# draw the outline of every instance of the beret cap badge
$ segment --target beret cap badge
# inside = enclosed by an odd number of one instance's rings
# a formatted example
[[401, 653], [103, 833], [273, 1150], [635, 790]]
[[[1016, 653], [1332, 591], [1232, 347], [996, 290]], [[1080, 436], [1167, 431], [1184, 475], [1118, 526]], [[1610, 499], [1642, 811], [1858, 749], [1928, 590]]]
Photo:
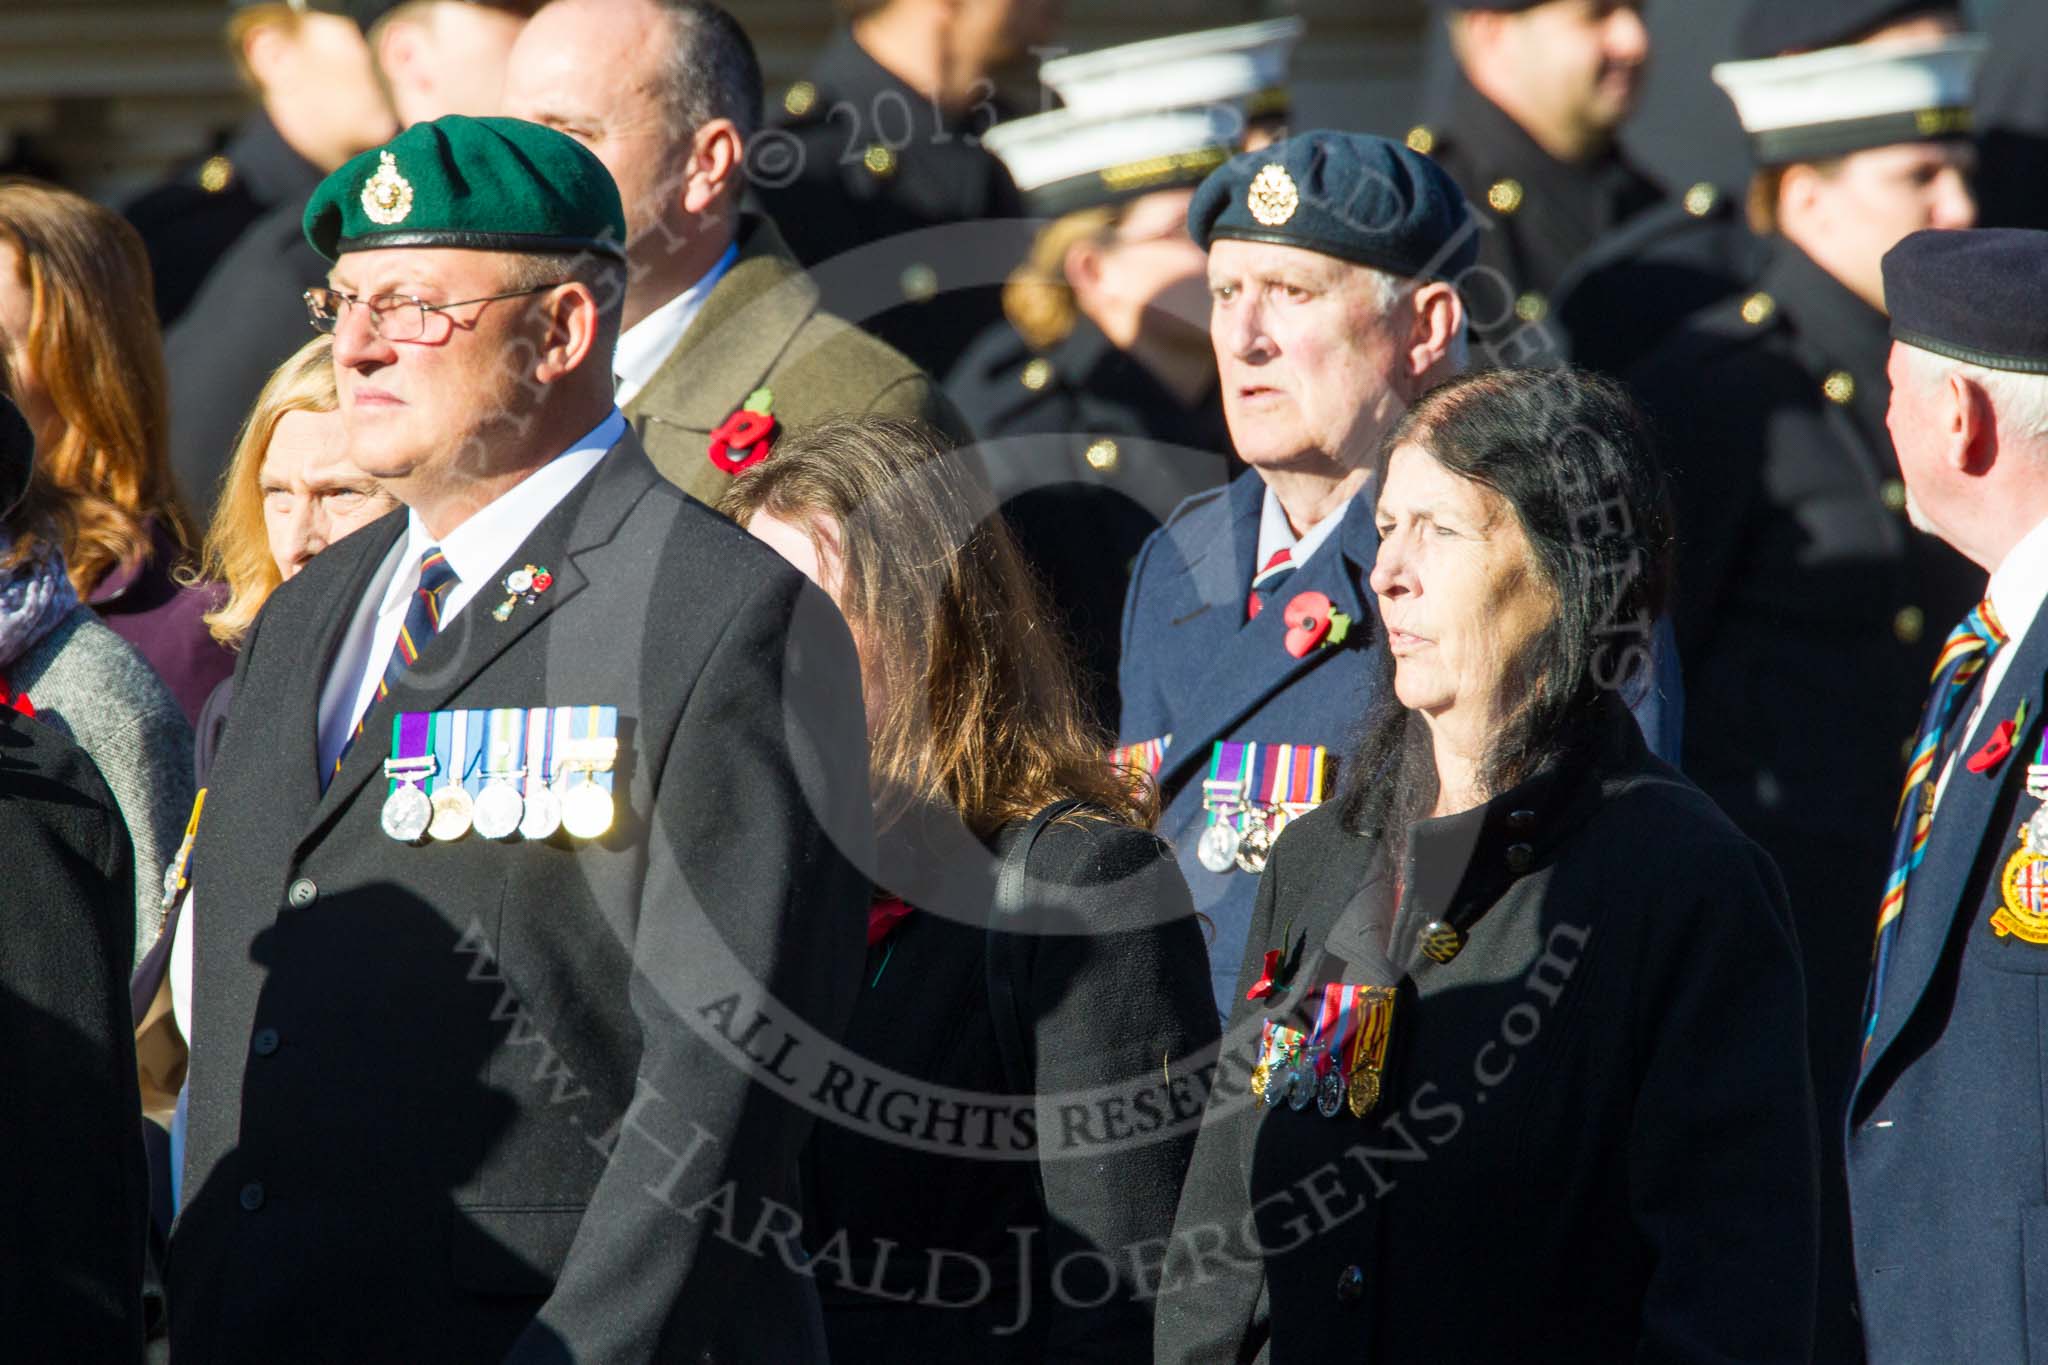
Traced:
[[1247, 208], [1257, 222], [1269, 228], [1284, 225], [1293, 217], [1299, 205], [1299, 194], [1293, 179], [1281, 165], [1273, 163], [1261, 168], [1247, 190]]
[[414, 196], [413, 186], [398, 171], [393, 153], [382, 151], [378, 169], [364, 184], [361, 195], [362, 206], [365, 214], [371, 221], [381, 226], [392, 226], [403, 222], [411, 212]]

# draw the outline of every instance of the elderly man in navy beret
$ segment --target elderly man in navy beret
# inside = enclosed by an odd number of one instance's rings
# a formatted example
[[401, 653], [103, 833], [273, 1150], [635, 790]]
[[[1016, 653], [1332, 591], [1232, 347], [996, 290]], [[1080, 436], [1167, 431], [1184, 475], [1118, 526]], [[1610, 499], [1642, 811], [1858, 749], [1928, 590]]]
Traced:
[[2048, 1287], [2048, 1208], [2041, 1177], [2048, 1154], [2042, 1087], [2048, 1051], [2040, 1010], [2048, 966], [2048, 631], [2040, 611], [2048, 595], [2048, 232], [2003, 230], [1915, 232], [1884, 256], [1882, 283], [1891, 318], [1889, 426], [1914, 523], [1944, 540], [1989, 575], [1982, 600], [1946, 638], [1916, 738], [1897, 820], [1865, 1007], [1861, 1067], [1848, 1104], [1846, 1149], [1861, 1319], [1871, 1365], [2037, 1359], [2043, 1344], [2041, 1304]]
[[[1119, 757], [1154, 774], [1166, 809], [1159, 828], [1175, 844], [1198, 906], [1213, 922], [1212, 977], [1220, 1013], [1227, 1016], [1264, 853], [1286, 823], [1333, 791], [1334, 765], [1372, 698], [1371, 650], [1378, 628], [1366, 581], [1378, 549], [1371, 504], [1371, 464], [1382, 437], [1418, 395], [1464, 366], [1467, 316], [1456, 282], [1477, 260], [1477, 231], [1462, 193], [1430, 158], [1377, 136], [1316, 131], [1234, 158], [1203, 183], [1190, 207], [1190, 233], [1208, 251], [1212, 334], [1231, 439], [1249, 469], [1224, 488], [1187, 499], [1139, 552], [1124, 613]], [[1668, 750], [1666, 700], [1650, 689], [1635, 700], [1654, 743]]]
[[831, 602], [769, 550], [662, 480], [612, 401], [626, 230], [615, 184], [598, 159], [566, 134], [520, 120], [449, 117], [417, 125], [333, 173], [312, 196], [304, 231], [333, 269], [306, 301], [313, 326], [333, 333], [337, 388], [355, 459], [405, 506], [316, 558], [272, 597], [242, 650], [234, 701], [189, 862], [190, 1125], [180, 1211], [167, 1270], [173, 1357], [196, 1361], [815, 1361], [825, 1354], [814, 1288], [786, 1254], [809, 1115], [789, 1096], [849, 1015], [859, 978], [870, 817], [857, 660]]

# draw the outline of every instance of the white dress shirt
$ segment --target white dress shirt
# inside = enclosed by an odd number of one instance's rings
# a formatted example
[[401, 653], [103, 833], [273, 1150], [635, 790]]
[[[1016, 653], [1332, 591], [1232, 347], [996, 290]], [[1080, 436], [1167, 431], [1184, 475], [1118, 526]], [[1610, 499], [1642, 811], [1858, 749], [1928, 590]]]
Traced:
[[[478, 593], [490, 588], [502, 568], [551, 510], [597, 466], [603, 456], [627, 431], [623, 417], [615, 408], [600, 424], [566, 451], [478, 512], [438, 543], [459, 580], [449, 588], [440, 616], [445, 628]], [[361, 715], [369, 708], [418, 583], [420, 558], [436, 543], [415, 513], [409, 513], [407, 531], [388, 553], [356, 611], [321, 692], [318, 716], [320, 773], [330, 772]], [[173, 940], [169, 964], [174, 1018], [189, 1047], [191, 1042], [192, 938], [197, 899], [189, 892]]]
[[1286, 514], [1273, 490], [1269, 486], [1264, 490], [1254, 571], [1255, 575], [1267, 565], [1273, 555], [1282, 548], [1290, 549], [1290, 562], [1297, 568], [1306, 563], [1334, 532], [1356, 498], [1347, 501], [1328, 513], [1299, 537], [1295, 536]]
[[734, 262], [739, 251], [736, 243], [729, 246], [719, 259], [699, 280], [622, 333], [616, 345], [613, 368], [617, 381], [614, 400], [621, 407], [627, 406], [648, 383], [681, 340], [713, 288]]
[[[1986, 670], [1968, 722], [1965, 742], [1955, 750], [1956, 757], [1980, 749], [1986, 737], [1975, 734], [1986, 707], [1995, 695], [2016, 654], [2018, 645], [2033, 625], [2048, 594], [2048, 520], [2036, 526], [2014, 546], [1990, 578], [1986, 594], [2007, 640]], [[1937, 786], [1937, 807], [1955, 762], [1953, 755]]]

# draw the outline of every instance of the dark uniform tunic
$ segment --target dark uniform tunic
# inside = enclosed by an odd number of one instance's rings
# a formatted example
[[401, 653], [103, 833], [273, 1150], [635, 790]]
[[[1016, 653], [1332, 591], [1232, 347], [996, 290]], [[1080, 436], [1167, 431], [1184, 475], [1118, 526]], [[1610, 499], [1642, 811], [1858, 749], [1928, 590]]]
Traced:
[[[2048, 942], [2043, 942], [2039, 865], [2014, 867], [2022, 828], [2043, 804], [2024, 790], [2048, 711], [2048, 621], [2037, 615], [2030, 629], [2004, 647], [2013, 657], [1959, 744], [1935, 813], [1923, 859], [1910, 875], [1875, 1027], [1847, 1115], [1846, 1138], [1861, 1317], [1871, 1365], [2040, 1360], [2048, 1341], [2041, 1305], [2048, 1296], [2048, 1205], [2041, 1173], [2048, 1168], [2048, 1125], [2043, 1122], [2048, 1060], [2040, 1012], [2048, 990]], [[1981, 751], [1998, 726], [2023, 711], [2027, 718], [2004, 761], [1974, 772], [1961, 759]], [[2018, 932], [2002, 932], [1992, 917], [2023, 908]]]
[[[1569, 267], [1603, 235], [1660, 200], [1660, 187], [1628, 162], [1617, 147], [1583, 164], [1562, 163], [1545, 151], [1515, 120], [1480, 93], [1460, 74], [1453, 82], [1448, 119], [1441, 126], [1423, 125], [1409, 131], [1408, 146], [1433, 156], [1456, 181], [1476, 211], [1482, 268], [1459, 279], [1473, 327], [1481, 340], [1501, 344], [1527, 324], [1543, 323]], [[1509, 349], [1493, 358], [1503, 362], [1543, 359]]]
[[208, 276], [239, 237], [274, 207], [308, 195], [321, 177], [321, 171], [290, 147], [264, 113], [251, 113], [221, 151], [185, 165], [164, 182], [140, 194], [122, 212], [142, 236], [154, 277], [156, 310], [160, 324], [167, 328], [181, 317]]
[[785, 94], [783, 126], [759, 136], [749, 158], [750, 181], [792, 250], [820, 283], [823, 309], [860, 324], [935, 375], [946, 373], [980, 332], [1000, 319], [1000, 284], [1028, 247], [1037, 224], [1024, 222], [1021, 198], [1002, 163], [979, 145], [978, 137], [1008, 112], [990, 94], [964, 112], [947, 111], [885, 69], [843, 29], [836, 35], [810, 74]]
[[328, 263], [306, 242], [301, 224], [310, 189], [271, 211], [240, 237], [200, 290], [178, 324], [166, 332], [165, 355], [170, 397], [172, 466], [182, 492], [201, 517], [208, 515], [240, 430], [260, 390], [275, 369], [313, 336], [302, 299], [304, 290], [325, 283]]
[[1619, 376], [1640, 364], [1688, 318], [1736, 294], [1750, 292], [1766, 258], [1766, 244], [1747, 227], [1740, 198], [1703, 181], [1692, 185], [1680, 198], [1661, 203], [1628, 221], [1594, 245], [1568, 272], [1558, 286], [1553, 325], [1574, 364]]
[[[1824, 1130], [1839, 1122], [1855, 1062], [1859, 1020], [1904, 762], [1940, 642], [1980, 594], [1983, 575], [1944, 544], [1909, 527], [1896, 459], [1885, 428], [1887, 320], [1789, 244], [1778, 240], [1757, 289], [1691, 320], [1633, 379], [1659, 426], [1680, 527], [1676, 606], [1688, 694], [1684, 768], [1774, 858], [1785, 876], [1805, 961], [1813, 1064]], [[1844, 1358], [1830, 1343], [1850, 1333], [1847, 1241], [1836, 1148], [1827, 1151], [1820, 1359]]]
[[[1598, 742], [1472, 811], [1418, 823], [1409, 838], [1400, 895], [1382, 843], [1346, 830], [1337, 799], [1293, 823], [1276, 843], [1259, 891], [1212, 1104], [1188, 1175], [1162, 1280], [1156, 1361], [1556, 1363], [1746, 1361], [1805, 1365], [1813, 1294], [1814, 1133], [1796, 950], [1782, 892], [1766, 858], [1695, 787], [1648, 754], [1624, 710], [1608, 706]], [[1309, 1033], [1309, 1003], [1335, 981], [1397, 988], [1378, 1105], [1362, 1117], [1246, 1104], [1246, 1079], [1266, 1019]], [[1416, 951], [1418, 929], [1437, 917], [1463, 928], [1464, 950], [1441, 966]], [[1273, 994], [1249, 1001], [1269, 950], [1280, 953]]]
[[1084, 316], [1067, 338], [1042, 353], [1030, 346], [1006, 320], [985, 332], [947, 379], [947, 394], [973, 426], [997, 496], [1028, 557], [1044, 579], [1090, 674], [1095, 715], [1105, 726], [1116, 726], [1122, 612], [1134, 560], [1144, 541], [1185, 498], [1225, 483], [1237, 466], [1215, 386], [1190, 406], [1169, 390], [1139, 361], [1116, 347]]

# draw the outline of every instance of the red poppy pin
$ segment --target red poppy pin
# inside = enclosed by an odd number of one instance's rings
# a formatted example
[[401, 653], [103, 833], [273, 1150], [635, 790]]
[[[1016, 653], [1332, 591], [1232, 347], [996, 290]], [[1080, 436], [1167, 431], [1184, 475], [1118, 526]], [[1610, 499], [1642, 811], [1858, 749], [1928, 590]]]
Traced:
[[1248, 1001], [1260, 1000], [1270, 996], [1276, 988], [1275, 977], [1279, 970], [1282, 956], [1281, 951], [1268, 949], [1264, 952], [1262, 974], [1247, 992], [1246, 997]]
[[1284, 609], [1284, 620], [1288, 629], [1283, 641], [1287, 652], [1297, 659], [1305, 657], [1315, 648], [1341, 645], [1347, 636], [1351, 621], [1347, 614], [1335, 611], [1331, 599], [1325, 594], [1314, 591], [1304, 591], [1291, 598]]
[[1966, 760], [1967, 770], [1974, 774], [1986, 773], [1999, 766], [2012, 751], [2016, 726], [2014, 720], [2009, 719], [2000, 722], [1984, 745]]
[[711, 433], [707, 455], [713, 465], [729, 475], [736, 475], [767, 458], [780, 427], [772, 413], [772, 392], [767, 386], [754, 390], [741, 406]]

